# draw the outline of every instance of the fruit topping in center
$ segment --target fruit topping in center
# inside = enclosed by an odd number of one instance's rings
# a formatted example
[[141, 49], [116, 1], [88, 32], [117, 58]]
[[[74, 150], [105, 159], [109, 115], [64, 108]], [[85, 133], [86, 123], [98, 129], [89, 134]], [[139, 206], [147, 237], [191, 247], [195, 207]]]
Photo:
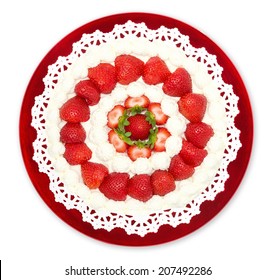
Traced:
[[131, 133], [130, 138], [132, 140], [144, 140], [148, 138], [150, 133], [150, 129], [152, 129], [152, 125], [146, 120], [146, 116], [142, 114], [136, 114], [138, 115], [130, 116], [128, 119], [129, 125], [125, 126], [125, 128], [126, 132], [130, 132]]

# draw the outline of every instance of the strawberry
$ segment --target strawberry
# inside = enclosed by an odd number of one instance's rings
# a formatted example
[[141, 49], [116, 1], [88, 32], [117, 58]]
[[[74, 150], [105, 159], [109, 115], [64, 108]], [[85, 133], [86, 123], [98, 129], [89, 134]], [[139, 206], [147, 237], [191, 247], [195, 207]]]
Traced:
[[88, 160], [92, 157], [92, 152], [89, 148], [85, 143], [69, 143], [65, 144], [65, 150], [64, 157], [67, 161], [68, 163], [72, 165], [76, 165], [81, 164]]
[[80, 123], [67, 123], [61, 128], [60, 133], [60, 141], [64, 143], [80, 143], [85, 141], [86, 135], [85, 129], [83, 127]]
[[128, 148], [127, 153], [130, 159], [133, 161], [137, 160], [139, 158], [149, 158], [151, 155], [151, 149], [147, 147], [144, 147], [140, 148], [137, 146], [133, 145]]
[[185, 163], [194, 167], [198, 166], [202, 163], [204, 159], [207, 155], [208, 154], [206, 150], [198, 148], [190, 142], [183, 140], [182, 144], [182, 148], [179, 154]]
[[169, 172], [165, 170], [157, 170], [153, 172], [151, 176], [151, 184], [153, 188], [153, 194], [163, 196], [170, 192], [175, 190], [176, 187], [174, 179], [172, 174]]
[[137, 97], [129, 97], [125, 100], [124, 105], [127, 108], [131, 108], [135, 106], [139, 106], [145, 108], [147, 108], [150, 102], [149, 98], [144, 95]]
[[81, 165], [81, 172], [84, 184], [89, 188], [92, 189], [98, 188], [108, 174], [108, 168], [104, 165], [99, 163], [87, 162], [86, 162]]
[[186, 129], [185, 133], [186, 139], [197, 147], [200, 148], [205, 148], [209, 140], [214, 134], [213, 130], [211, 126], [203, 122], [199, 122], [197, 123], [188, 123]]
[[91, 106], [95, 105], [99, 102], [100, 98], [100, 93], [99, 91], [91, 80], [83, 80], [79, 82], [76, 85], [74, 90], [77, 95], [81, 97], [85, 98], [89, 106]]
[[127, 85], [135, 81], [141, 76], [143, 72], [144, 62], [136, 57], [135, 57], [131, 55], [121, 55], [116, 57], [115, 62], [115, 68], [116, 72], [117, 80], [120, 84]]
[[141, 174], [137, 175], [134, 175], [128, 182], [128, 195], [134, 198], [135, 199], [145, 202], [149, 200], [153, 195], [153, 190], [151, 185], [150, 176], [151, 175], [145, 174]]
[[175, 155], [171, 160], [170, 165], [168, 170], [173, 176], [175, 180], [182, 180], [186, 179], [190, 177], [194, 174], [195, 170], [193, 166], [187, 165], [183, 160], [180, 155]]
[[126, 200], [128, 189], [127, 184], [128, 186], [129, 175], [126, 173], [121, 173], [113, 172], [106, 176], [105, 178], [99, 187], [99, 189], [107, 198], [112, 199], [116, 201], [122, 201]]
[[59, 111], [60, 118], [65, 121], [74, 123], [85, 122], [89, 120], [90, 116], [90, 112], [89, 107], [86, 101], [82, 98], [78, 96], [75, 96], [65, 102], [62, 106]]
[[115, 148], [117, 152], [121, 153], [126, 152], [127, 148], [127, 144], [121, 139], [120, 138], [118, 134], [113, 130], [111, 130], [110, 132], [109, 130], [108, 136], [108, 140]]
[[198, 122], [202, 121], [203, 118], [205, 113], [207, 104], [207, 100], [205, 96], [202, 94], [188, 93], [188, 94], [180, 98], [178, 102], [178, 105], [180, 113], [191, 122]]
[[113, 90], [116, 85], [117, 80], [116, 79], [116, 74], [115, 67], [112, 65], [108, 63], [101, 63], [96, 66], [88, 69], [88, 76], [91, 81], [95, 84], [101, 93], [109, 93]]
[[164, 127], [160, 127], [158, 130], [157, 135], [157, 139], [154, 145], [154, 151], [158, 152], [162, 152], [166, 150], [165, 145], [167, 138], [171, 136], [170, 132], [165, 128]]
[[133, 116], [128, 117], [129, 125], [125, 126], [125, 128], [126, 132], [130, 132], [131, 133], [130, 138], [132, 140], [144, 140], [148, 138], [150, 131], [150, 130], [152, 127], [150, 123], [146, 120], [146, 116], [142, 114], [137, 114]]
[[188, 93], [192, 92], [192, 81], [189, 73], [183, 68], [177, 68], [166, 80], [164, 83], [162, 88], [164, 92], [165, 93], [170, 96], [176, 97], [180, 97], [183, 96]]
[[161, 108], [161, 107], [160, 103], [157, 103], [153, 102], [149, 104], [148, 109], [150, 111], [153, 113], [156, 121], [156, 124], [160, 125], [164, 125], [167, 121], [168, 120], [168, 116], [164, 114]]
[[163, 83], [171, 73], [170, 72], [166, 64], [162, 59], [157, 56], [149, 58], [149, 59], [145, 64], [144, 66], [143, 77], [144, 82], [150, 85], [155, 85], [161, 83]]
[[107, 115], [107, 121], [108, 119], [107, 125], [108, 127], [113, 128], [117, 128], [119, 120], [120, 117], [122, 116], [125, 109], [126, 108], [121, 105], [116, 105]]

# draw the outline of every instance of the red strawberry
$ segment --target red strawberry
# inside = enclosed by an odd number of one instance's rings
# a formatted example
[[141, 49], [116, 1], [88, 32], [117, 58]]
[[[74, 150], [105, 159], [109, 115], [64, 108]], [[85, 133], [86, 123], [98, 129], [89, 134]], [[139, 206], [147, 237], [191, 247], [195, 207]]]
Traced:
[[143, 95], [139, 97], [129, 97], [125, 100], [124, 105], [127, 108], [131, 108], [135, 106], [140, 106], [144, 108], [147, 108], [150, 102], [149, 98], [144, 95]]
[[192, 81], [189, 73], [183, 68], [177, 68], [166, 80], [164, 83], [162, 88], [164, 92], [165, 93], [170, 96], [176, 97], [180, 97], [183, 96], [188, 93], [192, 92]]
[[170, 192], [175, 190], [175, 186], [176, 187], [174, 179], [171, 173], [165, 170], [157, 170], [153, 172], [151, 176], [151, 184], [153, 188], [153, 194], [163, 196]]
[[91, 80], [83, 80], [79, 82], [76, 85], [74, 90], [77, 95], [81, 97], [85, 98], [89, 106], [91, 106], [95, 105], [99, 102], [100, 98], [100, 93], [99, 91]]
[[84, 142], [84, 141], [86, 137], [86, 133], [83, 127], [80, 123], [66, 123], [62, 128], [60, 131], [60, 141], [64, 143], [79, 143]]
[[200, 148], [204, 148], [208, 142], [209, 140], [214, 134], [213, 130], [211, 126], [203, 122], [200, 122], [196, 123], [188, 123], [186, 129], [185, 133], [186, 139], [197, 147]]
[[207, 100], [205, 96], [202, 94], [188, 93], [188, 94], [180, 98], [178, 102], [178, 105], [180, 113], [191, 122], [198, 122], [202, 121], [203, 118], [205, 113], [207, 104]]
[[127, 184], [128, 184], [129, 176], [127, 173], [119, 173], [113, 172], [106, 176], [105, 178], [99, 187], [99, 189], [107, 198], [112, 199], [116, 201], [122, 201], [126, 200], [127, 195], [128, 191]]
[[112, 65], [108, 63], [101, 63], [96, 66], [88, 69], [88, 76], [95, 84], [101, 93], [109, 93], [113, 90], [116, 85], [116, 74], [115, 67]]
[[121, 153], [126, 152], [127, 148], [127, 144], [121, 139], [120, 138], [118, 134], [113, 130], [111, 130], [108, 134], [108, 140], [115, 148], [117, 152]]
[[89, 148], [85, 143], [67, 143], [69, 144], [65, 144], [65, 150], [64, 157], [67, 161], [68, 163], [72, 165], [76, 165], [81, 164], [88, 160], [92, 157], [92, 152]]
[[157, 139], [154, 145], [154, 151], [158, 152], [162, 152], [166, 150], [165, 145], [167, 138], [171, 136], [170, 132], [165, 128], [164, 127], [160, 127], [158, 130], [157, 135]]
[[131, 134], [130, 138], [132, 139], [130, 140], [144, 140], [148, 138], [150, 131], [150, 130], [152, 127], [150, 123], [146, 120], [146, 116], [142, 114], [137, 114], [133, 116], [128, 117], [129, 125], [125, 126], [125, 128], [126, 132], [130, 132]]
[[155, 57], [151, 57], [145, 64], [144, 66], [143, 77], [144, 82], [150, 85], [155, 85], [161, 83], [163, 83], [171, 73], [170, 72], [166, 64], [163, 60], [156, 56]]
[[151, 155], [151, 149], [147, 147], [144, 147], [140, 148], [136, 146], [132, 145], [134, 146], [130, 146], [127, 151], [129, 158], [133, 161], [137, 160], [139, 158], [149, 158]]
[[116, 105], [107, 115], [107, 121], [108, 119], [107, 125], [108, 127], [113, 128], [117, 128], [119, 120], [120, 117], [122, 116], [125, 109], [126, 108], [121, 105]]
[[104, 179], [108, 174], [108, 169], [105, 165], [97, 163], [89, 162], [85, 162], [85, 163], [81, 165], [81, 172], [84, 183], [88, 188], [93, 189], [98, 188]]
[[171, 160], [170, 165], [168, 170], [173, 176], [175, 180], [182, 180], [186, 179], [190, 177], [194, 174], [195, 170], [193, 166], [187, 165], [183, 160], [180, 155], [175, 155]]
[[86, 101], [82, 98], [78, 96], [75, 96], [65, 102], [60, 109], [59, 114], [60, 114], [60, 118], [65, 121], [74, 123], [85, 122], [89, 120], [90, 116], [90, 112], [89, 107]]
[[207, 155], [208, 154], [206, 150], [198, 148], [191, 143], [185, 140], [183, 140], [182, 144], [182, 148], [179, 154], [185, 163], [194, 167], [198, 166], [202, 163], [204, 159]]
[[150, 176], [151, 175], [143, 174], [139, 174], [141, 175], [136, 175], [131, 178], [128, 183], [128, 195], [138, 200], [145, 202], [149, 200], [153, 195], [153, 190], [151, 185]]
[[168, 120], [168, 116], [164, 114], [161, 108], [161, 107], [160, 103], [157, 103], [153, 102], [149, 104], [148, 109], [150, 111], [154, 114], [156, 122], [156, 124], [160, 125], [164, 125], [167, 121]]
[[121, 55], [116, 57], [115, 62], [115, 66], [117, 78], [117, 80], [120, 84], [127, 85], [135, 81], [141, 76], [143, 72], [144, 62], [136, 57], [135, 57], [131, 55]]

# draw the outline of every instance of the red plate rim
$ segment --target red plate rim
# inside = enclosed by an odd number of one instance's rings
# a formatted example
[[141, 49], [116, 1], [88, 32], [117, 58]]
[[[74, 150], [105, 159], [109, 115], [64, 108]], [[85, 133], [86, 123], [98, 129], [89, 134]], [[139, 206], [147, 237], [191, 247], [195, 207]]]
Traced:
[[[41, 197], [48, 206], [59, 218], [72, 227], [82, 233], [97, 240], [117, 245], [132, 246], [150, 246], [164, 243], [179, 239], [195, 231], [207, 223], [220, 212], [232, 197], [238, 188], [245, 174], [250, 158], [253, 142], [253, 120], [252, 111], [247, 91], [241, 77], [232, 62], [222, 50], [208, 37], [193, 27], [181, 21], [162, 15], [147, 13], [125, 13], [112, 15], [95, 20], [80, 27], [69, 34], [56, 44], [41, 61], [30, 80], [23, 99], [20, 115], [19, 126], [19, 136], [22, 155], [26, 169], [33, 185]], [[239, 98], [238, 107], [240, 111], [235, 120], [235, 125], [241, 132], [240, 138], [242, 145], [238, 153], [236, 160], [229, 164], [228, 171], [230, 175], [229, 179], [225, 182], [225, 190], [217, 195], [214, 201], [206, 201], [200, 206], [201, 213], [193, 217], [189, 224], [182, 224], [174, 228], [168, 225], [164, 225], [160, 227], [157, 233], [149, 233], [143, 237], [134, 234], [129, 236], [123, 229], [117, 228], [109, 232], [102, 229], [96, 230], [88, 223], [82, 221], [81, 213], [76, 210], [67, 210], [63, 204], [56, 202], [53, 194], [49, 189], [49, 180], [46, 174], [39, 172], [37, 163], [32, 159], [33, 153], [33, 149], [32, 144], [36, 137], [36, 131], [31, 125], [31, 110], [34, 104], [34, 98], [42, 93], [44, 89], [43, 79], [46, 75], [48, 70], [48, 65], [54, 64], [59, 56], [66, 56], [70, 54], [72, 50], [72, 44], [80, 39], [83, 33], [91, 33], [97, 30], [104, 32], [108, 32], [112, 30], [115, 24], [124, 24], [129, 20], [138, 23], [144, 22], [149, 29], [156, 29], [163, 25], [168, 28], [177, 28], [183, 34], [189, 36], [190, 42], [195, 48], [204, 47], [208, 53], [217, 55], [218, 64], [224, 68], [222, 76], [224, 82], [232, 85], [234, 92]]]

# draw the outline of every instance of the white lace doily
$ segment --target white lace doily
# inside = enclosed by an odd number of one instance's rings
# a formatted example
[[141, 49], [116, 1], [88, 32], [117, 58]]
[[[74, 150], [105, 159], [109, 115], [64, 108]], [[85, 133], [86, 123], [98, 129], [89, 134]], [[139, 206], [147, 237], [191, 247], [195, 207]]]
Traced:
[[[156, 30], [151, 30], [143, 23], [134, 23], [130, 21], [121, 25], [115, 25], [113, 30], [108, 33], [104, 33], [98, 30], [91, 34], [83, 34], [81, 40], [73, 44], [73, 49], [70, 55], [66, 57], [59, 57], [55, 64], [49, 66], [47, 74], [43, 80], [45, 87], [44, 92], [35, 98], [35, 103], [32, 109], [32, 125], [37, 132], [37, 137], [33, 144], [34, 152], [33, 159], [37, 162], [40, 172], [46, 173], [50, 179], [49, 188], [54, 194], [56, 202], [62, 203], [68, 209], [77, 209], [82, 215], [83, 221], [91, 224], [94, 229], [103, 229], [110, 231], [115, 228], [122, 228], [129, 234], [136, 234], [143, 236], [150, 232], [157, 232], [160, 226], [167, 224], [175, 227], [184, 223], [189, 223], [192, 217], [200, 213], [200, 205], [205, 201], [210, 200], [214, 200], [217, 194], [223, 191], [225, 183], [229, 176], [227, 169], [229, 163], [235, 160], [238, 151], [241, 146], [239, 138], [240, 132], [234, 125], [234, 119], [239, 112], [237, 104], [239, 99], [234, 93], [231, 85], [225, 83], [222, 78], [222, 73], [223, 69], [217, 63], [216, 56], [208, 53], [205, 48], [195, 48], [190, 44], [188, 36], [181, 34], [177, 28], [169, 29], [163, 26]], [[108, 42], [108, 41], [120, 38], [133, 37], [133, 36], [145, 38], [151, 41], [158, 40], [164, 40], [169, 42], [183, 51], [187, 57], [192, 57], [207, 67], [209, 74], [215, 82], [220, 93], [226, 104], [227, 131], [227, 144], [222, 161], [221, 165], [213, 181], [201, 194], [191, 201], [183, 208], [169, 209], [162, 211], [158, 211], [152, 214], [135, 216], [105, 212], [96, 211], [87, 206], [81, 198], [69, 192], [61, 181], [52, 165], [48, 154], [45, 127], [45, 112], [52, 92], [56, 85], [61, 74], [79, 57], [80, 57], [92, 46]]]

